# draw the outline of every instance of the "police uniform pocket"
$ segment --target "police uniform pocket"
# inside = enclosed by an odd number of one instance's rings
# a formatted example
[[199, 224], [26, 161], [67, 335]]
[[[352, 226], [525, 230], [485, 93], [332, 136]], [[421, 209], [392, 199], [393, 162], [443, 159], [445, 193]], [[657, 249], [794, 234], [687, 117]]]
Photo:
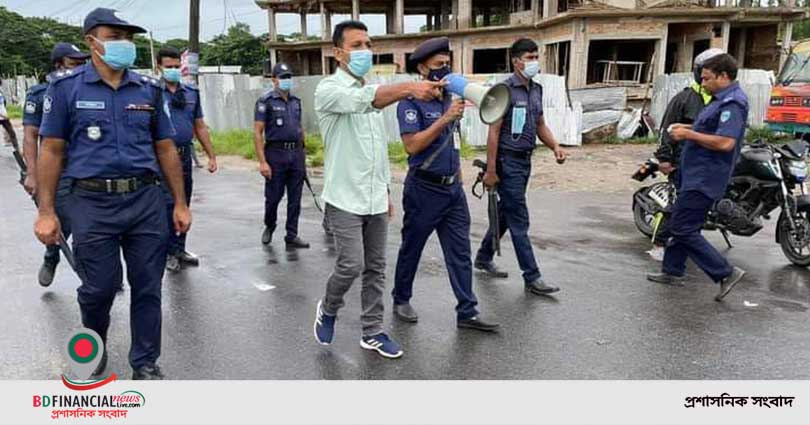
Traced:
[[111, 120], [105, 114], [99, 113], [84, 112], [78, 114], [77, 122], [77, 126], [80, 132], [78, 137], [81, 139], [89, 140], [93, 142], [101, 140], [104, 137], [109, 135], [111, 130], [110, 128]]
[[150, 111], [132, 110], [125, 111], [126, 121], [128, 125], [134, 128], [139, 129], [148, 129], [150, 125], [151, 121], [152, 114]]
[[286, 123], [286, 112], [284, 111], [273, 111], [272, 116], [272, 122], [275, 127], [283, 127]]

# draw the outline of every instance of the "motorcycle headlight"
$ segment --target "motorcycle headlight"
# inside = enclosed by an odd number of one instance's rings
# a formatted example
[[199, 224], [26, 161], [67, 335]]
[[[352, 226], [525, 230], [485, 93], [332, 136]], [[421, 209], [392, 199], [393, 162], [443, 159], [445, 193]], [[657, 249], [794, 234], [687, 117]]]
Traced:
[[788, 168], [790, 173], [799, 183], [803, 182], [806, 178], [808, 174], [808, 166], [806, 162], [802, 161], [790, 161], [788, 164]]
[[806, 107], [810, 107], [810, 97], [806, 97], [802, 99], [802, 106]]
[[780, 106], [784, 105], [784, 98], [782, 97], [772, 97], [770, 100], [770, 105], [775, 106]]

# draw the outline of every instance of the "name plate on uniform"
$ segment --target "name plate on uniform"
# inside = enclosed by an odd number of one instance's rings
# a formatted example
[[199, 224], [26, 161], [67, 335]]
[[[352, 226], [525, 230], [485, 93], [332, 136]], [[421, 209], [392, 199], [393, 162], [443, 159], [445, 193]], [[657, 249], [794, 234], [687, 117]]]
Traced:
[[93, 110], [104, 110], [106, 107], [105, 102], [101, 101], [93, 101], [78, 100], [76, 103], [76, 109]]

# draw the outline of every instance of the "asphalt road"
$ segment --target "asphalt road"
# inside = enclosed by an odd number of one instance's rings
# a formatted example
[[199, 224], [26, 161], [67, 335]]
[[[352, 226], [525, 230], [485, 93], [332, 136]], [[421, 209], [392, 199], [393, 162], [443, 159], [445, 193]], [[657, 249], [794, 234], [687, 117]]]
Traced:
[[[730, 260], [750, 273], [722, 304], [712, 300], [717, 288], [698, 270], [690, 269], [691, 280], [681, 289], [646, 282], [643, 274], [658, 267], [645, 253], [649, 245], [633, 226], [629, 194], [570, 193], [535, 191], [530, 193], [533, 244], [546, 279], [563, 288], [554, 298], [525, 294], [510, 239], [505, 239], [499, 264], [512, 274], [508, 280], [492, 280], [476, 275], [474, 286], [484, 313], [499, 320], [503, 329], [496, 335], [456, 330], [453, 299], [436, 236], [430, 239], [418, 271], [413, 304], [420, 314], [419, 324], [402, 324], [392, 320], [390, 296], [386, 296], [386, 329], [404, 345], [405, 356], [391, 361], [359, 348], [359, 284], [347, 294], [347, 305], [339, 314], [335, 344], [325, 348], [315, 343], [312, 333], [313, 312], [334, 262], [334, 251], [320, 229], [320, 216], [308, 194], [304, 196], [300, 235], [312, 243], [312, 249], [286, 252], [280, 233], [269, 249], [260, 244], [263, 204], [262, 183], [257, 173], [228, 169], [214, 175], [197, 170], [193, 203], [194, 222], [188, 248], [201, 256], [202, 266], [166, 276], [163, 285], [163, 346], [160, 364], [169, 379], [810, 379], [810, 271], [789, 265], [774, 241], [772, 222], [754, 238], [734, 238], [735, 247], [727, 252]], [[81, 325], [75, 290], [80, 282], [63, 262], [51, 288], [40, 288], [35, 277], [44, 250], [31, 233], [35, 209], [16, 182], [17, 172], [8, 147], [0, 147], [0, 305], [5, 330], [0, 334], [0, 379], [55, 379], [68, 368], [61, 348], [68, 334]], [[129, 378], [129, 288], [114, 303], [109, 340], [110, 370]], [[472, 240], [475, 251], [486, 229], [485, 203], [469, 196], [473, 219]], [[400, 237], [401, 212], [391, 223], [388, 244], [388, 287], [390, 291]], [[709, 239], [722, 248], [722, 238], [712, 233]], [[402, 188], [395, 187], [394, 195], [398, 201]]]

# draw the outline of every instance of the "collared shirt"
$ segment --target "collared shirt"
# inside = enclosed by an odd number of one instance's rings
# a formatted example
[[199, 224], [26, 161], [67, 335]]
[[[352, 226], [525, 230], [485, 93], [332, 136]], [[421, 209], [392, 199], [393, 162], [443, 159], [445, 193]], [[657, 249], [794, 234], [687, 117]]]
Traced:
[[94, 178], [122, 178], [160, 173], [154, 146], [156, 141], [174, 137], [174, 132], [166, 103], [162, 95], [159, 83], [153, 79], [131, 71], [125, 71], [118, 89], [113, 89], [102, 80], [92, 63], [58, 74], [48, 88], [43, 101], [43, 119], [39, 134], [44, 138], [56, 138], [68, 141], [65, 155], [67, 164], [63, 174], [68, 177], [79, 179]]
[[742, 146], [745, 130], [749, 107], [747, 97], [736, 81], [729, 86], [714, 95], [714, 100], [707, 105], [698, 116], [693, 126], [693, 130], [700, 133], [717, 135], [735, 139], [735, 148], [728, 152], [721, 152], [708, 149], [690, 140], [685, 141], [681, 161], [681, 191], [698, 191], [713, 199], [719, 199], [723, 196], [731, 176]]
[[[441, 149], [431, 164], [425, 169], [437, 175], [448, 176], [455, 175], [460, 167], [459, 153], [453, 145], [453, 133], [455, 123], [445, 127], [438, 137], [426, 148], [417, 154], [408, 157], [409, 168], [414, 169], [422, 167], [425, 161]], [[408, 99], [400, 101], [398, 107], [398, 121], [401, 135], [422, 132], [428, 128], [443, 115], [450, 105], [451, 99], [449, 95], [442, 100], [435, 99], [430, 101], [423, 101], [415, 99]]]
[[276, 89], [272, 89], [260, 97], [257, 101], [255, 107], [255, 116], [254, 121], [265, 122], [265, 141], [288, 142], [296, 142], [300, 141], [303, 134], [301, 123], [302, 112], [301, 103], [299, 98], [290, 94], [286, 101]]
[[[533, 150], [536, 146], [538, 122], [543, 115], [542, 96], [542, 87], [531, 79], [526, 86], [518, 75], [512, 74], [505, 82], [510, 89], [511, 95], [511, 106], [504, 117], [502, 123], [499, 136], [499, 147], [511, 150], [524, 152]], [[520, 116], [526, 117], [522, 120]], [[519, 125], [523, 121], [523, 126]]]
[[693, 124], [695, 120], [704, 107], [712, 101], [712, 95], [710, 94], [697, 83], [693, 82], [689, 87], [685, 88], [673, 97], [668, 104], [660, 125], [660, 141], [659, 148], [654, 155], [660, 162], [669, 162], [673, 164], [677, 164], [680, 158], [682, 147], [682, 143], [678, 142], [672, 140], [667, 130], [670, 125], [675, 123], [686, 124]]
[[[178, 84], [177, 88], [173, 94], [164, 82], [163, 96], [165, 101], [169, 104], [171, 117], [176, 133], [173, 139], [177, 147], [190, 146], [194, 135], [194, 124], [196, 119], [204, 118], [200, 102], [199, 92], [196, 88], [182, 84]], [[176, 97], [178, 101], [172, 101]], [[183, 106], [179, 105], [181, 101]]]
[[338, 69], [334, 74], [321, 80], [315, 91], [315, 109], [324, 143], [325, 154], [323, 199], [337, 208], [358, 215], [371, 215], [385, 213], [388, 208], [388, 186], [390, 182], [390, 171], [388, 157], [388, 144], [382, 112], [372, 105], [378, 85], [365, 85], [344, 70]]
[[48, 85], [47, 83], [32, 86], [26, 94], [24, 110], [23, 111], [23, 126], [31, 126], [39, 128], [42, 121], [42, 110], [43, 98], [47, 89]]

